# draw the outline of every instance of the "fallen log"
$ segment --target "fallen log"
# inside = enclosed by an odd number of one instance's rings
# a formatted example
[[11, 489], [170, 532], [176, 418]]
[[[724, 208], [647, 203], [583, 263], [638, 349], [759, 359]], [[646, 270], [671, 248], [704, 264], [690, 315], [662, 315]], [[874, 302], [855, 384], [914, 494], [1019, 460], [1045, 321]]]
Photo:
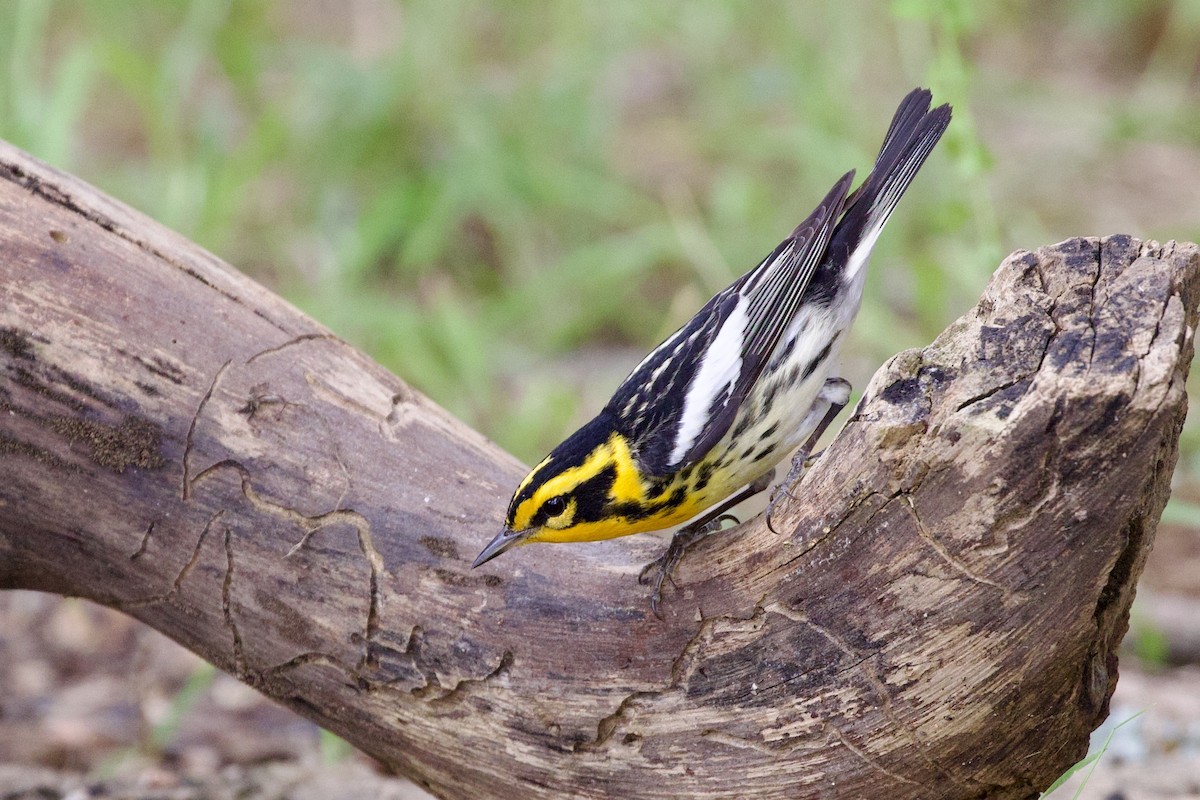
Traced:
[[1170, 488], [1200, 299], [1200, 250], [1193, 244], [1141, 242], [1126, 236], [1073, 240], [1006, 258], [978, 304], [926, 348], [898, 354], [877, 373], [845, 427], [772, 520], [778, 536], [758, 518], [699, 544], [684, 561], [658, 620], [635, 576], [663, 545], [652, 536], [575, 547], [527, 547], [473, 572], [469, 561], [495, 531], [521, 465], [321, 326], [201, 249], [69, 176], [0, 144], [0, 585], [85, 597], [131, 614], [446, 798], [1031, 797], [1085, 752], [1089, 733], [1105, 717], [1134, 590]]

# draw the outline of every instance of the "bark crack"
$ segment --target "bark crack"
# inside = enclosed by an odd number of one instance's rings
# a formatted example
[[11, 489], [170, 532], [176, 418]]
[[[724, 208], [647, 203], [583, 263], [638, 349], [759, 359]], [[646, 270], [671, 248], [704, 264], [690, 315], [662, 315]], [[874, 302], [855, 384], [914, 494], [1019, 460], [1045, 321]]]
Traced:
[[211, 398], [223, 374], [232, 362], [228, 359], [216, 372], [207, 390], [200, 400], [189, 426], [185, 441], [185, 446], [182, 458], [182, 499], [187, 502], [190, 498], [192, 482], [189, 478], [190, 474], [190, 458], [194, 445], [194, 438], [199, 419], [205, 407]]
[[457, 700], [464, 696], [474, 687], [483, 685], [506, 674], [514, 662], [514, 656], [511, 650], [505, 650], [502, 655], [497, 666], [489, 672], [479, 678], [464, 678], [459, 680], [451, 687], [439, 695], [415, 694], [431, 703], [445, 703]]
[[[432, 704], [442, 704], [458, 700], [465, 696], [475, 687], [481, 686], [506, 676], [515, 662], [514, 653], [510, 650], [503, 651], [496, 667], [479, 677], [458, 679], [452, 686], [444, 687], [435, 669], [426, 663], [423, 655], [425, 632], [421, 626], [415, 625], [411, 630], [404, 649], [399, 655], [406, 657], [413, 668], [421, 674], [424, 684], [408, 689], [408, 695]], [[372, 682], [363, 675], [367, 664], [361, 663], [357, 667], [349, 669], [349, 673], [355, 680], [358, 686], [370, 692], [382, 690], [395, 690], [397, 684], [406, 679], [398, 678], [382, 682]]]
[[1103, 239], [1097, 238], [1094, 256], [1095, 272], [1090, 283], [1088, 304], [1089, 310], [1087, 328], [1091, 335], [1091, 343], [1087, 362], [1089, 371], [1095, 355], [1095, 348], [1097, 340], [1096, 319], [1097, 309], [1096, 292], [1103, 270]]
[[248, 365], [262, 358], [277, 354], [282, 351], [305, 342], [312, 341], [326, 340], [336, 342], [342, 342], [338, 337], [330, 333], [320, 332], [298, 335], [280, 344], [260, 351], [249, 357], [245, 363]]
[[135, 552], [130, 555], [130, 560], [133, 561], [141, 557], [146, 551], [148, 547], [150, 539], [153, 533], [156, 521], [152, 520], [148, 525], [141, 538], [139, 546]]
[[364, 627], [364, 649], [360, 660], [359, 669], [365, 666], [370, 654], [370, 647], [379, 632], [382, 601], [381, 576], [387, 571], [384, 559], [373, 543], [370, 523], [363, 515], [352, 509], [337, 508], [315, 515], [307, 515], [291, 507], [265, 498], [254, 489], [250, 472], [242, 463], [227, 458], [210, 466], [191, 479], [191, 486], [196, 485], [223, 470], [234, 470], [239, 476], [242, 495], [257, 511], [288, 521], [304, 531], [301, 540], [286, 554], [285, 558], [293, 554], [321, 529], [337, 523], [346, 523], [355, 529], [360, 550], [370, 568], [368, 609]]
[[789, 557], [778, 566], [773, 568], [771, 572], [789, 569], [792, 565], [832, 538], [842, 525], [856, 512], [874, 498], [883, 498], [883, 502], [871, 511], [860, 527], [860, 531], [866, 530], [871, 522], [878, 513], [900, 494], [899, 491], [888, 494], [871, 489], [867, 494], [847, 502], [841, 516], [836, 520], [822, 526], [820, 534], [813, 538], [806, 540], [802, 547], [789, 554]]
[[574, 746], [573, 752], [588, 752], [600, 748], [612, 738], [622, 720], [627, 717], [636, 702], [662, 696], [682, 685], [690, 678], [698, 655], [712, 639], [716, 627], [722, 623], [754, 623], [764, 616], [761, 598], [748, 617], [725, 615], [703, 618], [695, 634], [686, 642], [679, 655], [673, 660], [667, 684], [659, 689], [633, 691], [624, 697], [613, 712], [601, 718], [597, 724], [596, 736], [593, 740], [579, 743]]
[[[1013, 387], [1024, 381], [1028, 381], [1032, 379], [1032, 375], [1022, 374], [1012, 379], [991, 387], [968, 398], [957, 405], [954, 411], [962, 411], [968, 407], [988, 399], [997, 394]], [[1042, 356], [1044, 360], [1046, 350], [1043, 347]]]
[[[806, 750], [817, 751], [828, 746], [827, 742], [813, 743], [809, 737], [798, 736], [772, 741], [731, 734], [712, 728], [701, 730], [700, 737], [704, 739], [731, 747], [756, 751], [777, 759], [784, 755], [791, 755]], [[827, 723], [822, 722], [822, 727]]]
[[620, 722], [629, 712], [637, 701], [658, 696], [670, 688], [663, 690], [641, 690], [633, 692], [624, 697], [613, 712], [600, 719], [597, 725], [597, 733], [594, 740], [578, 744], [574, 749], [575, 753], [593, 751], [600, 748], [608, 742], [616, 731]]
[[908, 509], [920, 538], [933, 549], [944, 562], [953, 569], [974, 582], [997, 589], [1007, 600], [1011, 595], [1010, 590], [990, 579], [978, 574], [951, 553], [928, 529], [921, 518], [916, 507], [915, 500], [911, 494], [906, 493], [902, 495], [904, 501], [904, 507]]
[[[843, 732], [834, 724], [826, 722], [827, 727], [844, 748], [870, 767], [882, 774], [894, 779], [910, 785], [921, 786], [922, 784], [888, 768], [873, 758], [864, 750], [851, 743]], [[957, 783], [962, 783], [952, 776], [946, 775]], [[944, 776], [946, 771], [939, 769]]]
[[213, 526], [226, 511], [222, 509], [215, 512], [208, 520], [198, 536], [192, 551], [188, 559], [173, 579], [171, 588], [167, 592], [149, 597], [119, 602], [118, 610], [126, 611], [170, 602], [180, 594], [183, 582], [200, 560], [203, 546], [208, 535]]
[[242, 638], [233, 613], [232, 592], [232, 587], [234, 572], [234, 561], [232, 535], [232, 529], [228, 526], [224, 526], [224, 548], [226, 556], [226, 568], [222, 588], [222, 610], [225, 622], [232, 636], [232, 645], [234, 674], [242, 680], [248, 680], [247, 665]]

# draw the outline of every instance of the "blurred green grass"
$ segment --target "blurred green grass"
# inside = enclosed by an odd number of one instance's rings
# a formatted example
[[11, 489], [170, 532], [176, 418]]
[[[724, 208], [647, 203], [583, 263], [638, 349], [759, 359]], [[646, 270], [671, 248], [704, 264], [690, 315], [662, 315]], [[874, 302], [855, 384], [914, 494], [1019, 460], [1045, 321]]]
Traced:
[[[1146, 217], [1144, 197], [1128, 192], [1094, 214], [1078, 189], [1152, 145], [1200, 159], [1195, 42], [1200, 23], [1195, 3], [1091, 2], [977, 4], [962, 0], [851, 1], [839, 4], [667, 2], [590, 3], [429, 1], [165, 2], [11, 0], [0, 6], [0, 136], [161, 220], [280, 292], [459, 416], [526, 460], [534, 460], [598, 407], [639, 355], [778, 242], [846, 168], [867, 170], [897, 100], [914, 85], [931, 85], [937, 100], [955, 104], [955, 123], [881, 239], [845, 369], [859, 388], [882, 361], [901, 348], [922, 345], [971, 305], [1003, 254], [1076, 235], [1115, 232], [1183, 239], [1200, 239], [1200, 217]], [[1197, 483], [1200, 425], [1185, 431], [1184, 481]], [[1135, 160], [1118, 179], [1138, 174]], [[1058, 116], [1065, 134], [1046, 125]]]

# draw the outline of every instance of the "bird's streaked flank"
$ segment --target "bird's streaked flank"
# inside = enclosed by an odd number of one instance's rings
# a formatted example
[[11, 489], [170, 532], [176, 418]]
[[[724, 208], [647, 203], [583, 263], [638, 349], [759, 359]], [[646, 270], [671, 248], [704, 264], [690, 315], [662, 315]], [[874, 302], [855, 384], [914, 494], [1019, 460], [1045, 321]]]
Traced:
[[504, 529], [484, 548], [472, 566], [479, 566], [514, 546], [535, 542], [585, 542], [668, 528], [709, 512], [678, 532], [663, 557], [650, 566], [659, 568], [652, 604], [657, 614], [662, 585], [689, 542], [711, 531], [725, 510], [769, 485], [776, 464], [798, 446], [784, 490], [794, 485], [817, 438], [849, 399], [850, 384], [831, 374], [838, 348], [860, 305], [868, 256], [889, 216], [952, 118], [948, 104], [930, 110], [931, 92], [917, 88], [902, 101], [887, 132], [872, 172], [858, 189], [851, 192], [853, 170], [838, 180], [813, 212], [760, 263], [711, 299], [700, 311], [638, 364], [598, 415], [555, 448], [518, 486], [507, 510]]

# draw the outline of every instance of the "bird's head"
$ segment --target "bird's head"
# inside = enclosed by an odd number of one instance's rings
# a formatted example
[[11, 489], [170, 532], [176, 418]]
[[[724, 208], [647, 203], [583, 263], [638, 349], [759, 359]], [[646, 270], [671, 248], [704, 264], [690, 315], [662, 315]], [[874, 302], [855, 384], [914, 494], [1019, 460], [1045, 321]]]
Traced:
[[504, 528], [484, 549], [472, 565], [476, 567], [514, 547], [533, 542], [576, 542], [606, 539], [646, 529], [630, 525], [630, 512], [644, 503], [644, 488], [639, 472], [624, 438], [612, 428], [611, 421], [602, 414], [569, 437], [530, 472], [517, 488], [508, 507]]

